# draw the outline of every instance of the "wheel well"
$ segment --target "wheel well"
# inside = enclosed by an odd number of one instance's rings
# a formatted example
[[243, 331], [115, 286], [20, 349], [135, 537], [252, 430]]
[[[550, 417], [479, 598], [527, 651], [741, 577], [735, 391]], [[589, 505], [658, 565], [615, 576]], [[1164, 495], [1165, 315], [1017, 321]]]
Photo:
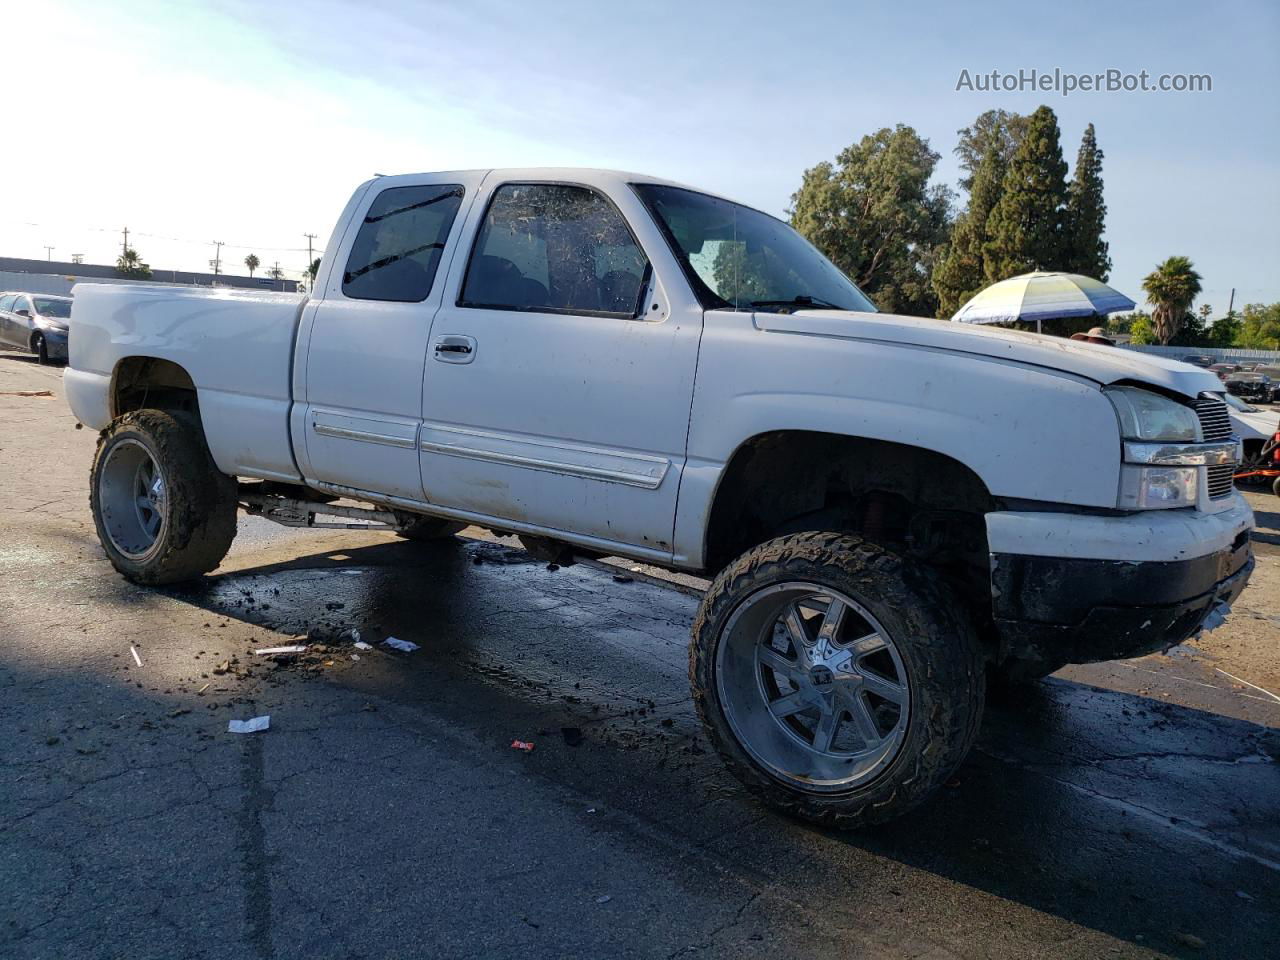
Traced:
[[199, 414], [198, 397], [193, 380], [183, 367], [169, 360], [149, 357], [129, 357], [120, 361], [114, 372], [111, 393], [111, 415], [115, 417], [130, 411], [147, 408], [171, 411], [178, 410]]
[[718, 571], [749, 548], [781, 534], [816, 529], [854, 532], [885, 545], [898, 548], [968, 581], [979, 575], [985, 585], [988, 567], [985, 514], [994, 508], [991, 495], [980, 478], [962, 462], [936, 452], [904, 444], [817, 432], [787, 431], [758, 435], [742, 445], [730, 460], [716, 492], [707, 529], [705, 562], [708, 570]]

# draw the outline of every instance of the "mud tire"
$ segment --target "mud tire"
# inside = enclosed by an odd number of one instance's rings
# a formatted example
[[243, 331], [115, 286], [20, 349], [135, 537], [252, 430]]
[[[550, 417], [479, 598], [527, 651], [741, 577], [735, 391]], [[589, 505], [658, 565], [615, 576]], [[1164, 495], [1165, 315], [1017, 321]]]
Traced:
[[[694, 702], [709, 738], [730, 771], [756, 796], [779, 811], [827, 826], [848, 829], [883, 823], [917, 807], [950, 778], [973, 744], [981, 720], [985, 691], [984, 659], [975, 631], [962, 603], [932, 571], [882, 547], [847, 534], [809, 531], [773, 539], [742, 555], [716, 577], [696, 615], [690, 652], [690, 676]], [[745, 598], [766, 586], [799, 580], [816, 582], [841, 591], [863, 604], [891, 634], [907, 669], [912, 708], [906, 735], [895, 758], [871, 779], [841, 793], [810, 792], [783, 783], [754, 761], [735, 736], [719, 698], [716, 674], [717, 648], [731, 614]]]
[[[198, 418], [190, 413], [143, 409], [119, 416], [100, 435], [91, 473], [90, 505], [99, 538], [110, 562], [127, 579], [143, 585], [163, 585], [195, 579], [217, 567], [226, 555], [237, 531], [237, 480], [220, 472], [212, 459]], [[163, 474], [167, 499], [167, 514], [151, 548], [142, 556], [133, 557], [119, 550], [106, 530], [100, 494], [102, 471], [113, 448], [127, 440], [143, 445]]]

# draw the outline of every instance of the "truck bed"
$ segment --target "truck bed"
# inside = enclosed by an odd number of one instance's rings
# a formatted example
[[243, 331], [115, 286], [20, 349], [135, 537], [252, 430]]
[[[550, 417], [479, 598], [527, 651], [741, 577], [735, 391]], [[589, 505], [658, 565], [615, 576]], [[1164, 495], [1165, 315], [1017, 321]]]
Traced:
[[227, 474], [285, 479], [297, 479], [288, 426], [295, 331], [305, 299], [300, 295], [192, 286], [77, 283], [70, 326], [70, 364], [65, 375], [66, 397], [79, 421], [98, 430], [110, 422], [113, 378], [123, 357], [147, 357], [170, 361], [184, 369], [195, 384], [206, 438], [218, 467]]

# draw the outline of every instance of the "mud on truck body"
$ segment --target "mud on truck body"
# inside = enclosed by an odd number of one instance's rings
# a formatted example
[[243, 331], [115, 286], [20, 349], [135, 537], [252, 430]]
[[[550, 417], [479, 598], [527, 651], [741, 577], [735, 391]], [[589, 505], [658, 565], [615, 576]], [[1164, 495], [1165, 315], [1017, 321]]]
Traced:
[[601, 171], [533, 169], [377, 177], [357, 188], [335, 228], [309, 298], [230, 290], [80, 284], [76, 289], [66, 394], [78, 419], [101, 433], [89, 489], [102, 548], [122, 575], [147, 585], [198, 577], [217, 567], [234, 537], [238, 507], [297, 526], [362, 516], [416, 539], [448, 539], [466, 523], [519, 535], [542, 556], [617, 556], [714, 577], [694, 621], [689, 663], [693, 696], [709, 737], [735, 775], [766, 802], [812, 820], [850, 827], [884, 821], [916, 806], [948, 778], [973, 744], [989, 677], [1038, 678], [1068, 663], [1133, 656], [1170, 647], [1218, 620], [1250, 576], [1252, 512], [1231, 485], [1238, 454], [1216, 376], [1194, 366], [1090, 344], [883, 313], [788, 225], [746, 206], [650, 177]]

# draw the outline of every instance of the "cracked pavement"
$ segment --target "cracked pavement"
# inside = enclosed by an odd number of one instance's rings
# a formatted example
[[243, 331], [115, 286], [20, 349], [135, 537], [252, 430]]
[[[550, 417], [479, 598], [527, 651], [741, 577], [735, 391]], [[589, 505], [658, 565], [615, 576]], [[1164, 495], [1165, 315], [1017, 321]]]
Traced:
[[[92, 432], [77, 430], [61, 398], [60, 371], [0, 353], [0, 391], [53, 389], [57, 398], [0, 397], [0, 742], [0, 956], [16, 958], [731, 957], [1259, 957], [1273, 954], [1280, 927], [1280, 702], [1221, 676], [1258, 677], [1203, 645], [1131, 662], [1070, 668], [1014, 700], [991, 704], [975, 752], [933, 804], [880, 830], [856, 834], [829, 833], [773, 815], [739, 789], [702, 738], [687, 692], [687, 641], [697, 585], [591, 563], [551, 571], [491, 537], [438, 549], [361, 531], [290, 531], [244, 517], [229, 560], [198, 587], [143, 591], [115, 576], [98, 547], [86, 503]], [[1280, 636], [1280, 531], [1274, 498], [1260, 498], [1259, 574], [1245, 597], [1251, 631], [1273, 645]], [[251, 652], [310, 635], [307, 656], [276, 661]], [[271, 730], [247, 737], [226, 733], [228, 719], [270, 714]], [[376, 645], [390, 635], [421, 645], [409, 655]], [[536, 743], [532, 754], [511, 749], [514, 738]], [[353, 628], [375, 649], [354, 649]]]

